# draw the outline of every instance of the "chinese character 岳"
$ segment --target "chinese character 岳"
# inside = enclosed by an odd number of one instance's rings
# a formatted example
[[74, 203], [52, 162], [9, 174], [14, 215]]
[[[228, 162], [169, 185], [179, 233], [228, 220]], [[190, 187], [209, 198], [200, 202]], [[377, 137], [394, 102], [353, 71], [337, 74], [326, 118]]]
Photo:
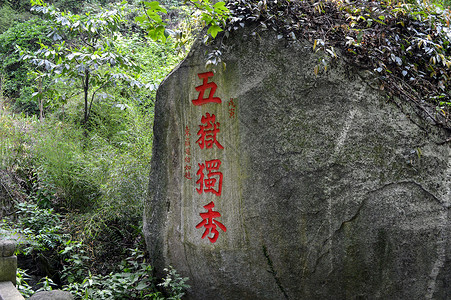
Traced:
[[220, 123], [215, 121], [215, 115], [213, 114], [211, 115], [207, 112], [205, 116], [202, 115], [201, 122], [206, 125], [199, 125], [200, 129], [196, 134], [200, 136], [196, 143], [198, 143], [201, 149], [207, 148], [208, 149], [212, 147], [214, 143], [219, 149], [225, 149], [217, 140], [216, 134], [221, 130], [219, 129]]

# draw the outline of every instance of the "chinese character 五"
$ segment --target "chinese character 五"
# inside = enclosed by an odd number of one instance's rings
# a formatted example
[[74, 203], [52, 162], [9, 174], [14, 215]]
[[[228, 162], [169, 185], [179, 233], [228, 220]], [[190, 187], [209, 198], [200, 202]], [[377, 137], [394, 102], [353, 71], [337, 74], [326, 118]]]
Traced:
[[[222, 102], [220, 98], [218, 97], [213, 97], [215, 92], [217, 88], [217, 85], [213, 82], [208, 82], [209, 78], [214, 76], [214, 72], [205, 72], [207, 73], [202, 73], [198, 74], [198, 77], [203, 80], [203, 81], [202, 85], [195, 87], [196, 91], [200, 92], [199, 93], [198, 98], [194, 100], [192, 100], [192, 103], [197, 106], [212, 102], [213, 103], [220, 103]], [[207, 89], [210, 89], [209, 93], [208, 98], [204, 98], [204, 94]]]

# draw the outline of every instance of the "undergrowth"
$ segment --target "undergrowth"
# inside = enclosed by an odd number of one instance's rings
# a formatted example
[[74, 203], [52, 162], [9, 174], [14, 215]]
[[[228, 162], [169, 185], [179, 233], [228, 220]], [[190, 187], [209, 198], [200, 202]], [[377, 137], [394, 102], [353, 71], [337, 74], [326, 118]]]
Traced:
[[[141, 31], [130, 25], [122, 27], [124, 34], [117, 37], [116, 47], [131, 56], [141, 67], [140, 76], [147, 88], [141, 89], [127, 85], [111, 85], [94, 100], [87, 131], [82, 126], [83, 109], [79, 92], [73, 86], [57, 83], [64, 97], [56, 99], [50, 97], [44, 98], [42, 119], [38, 120], [39, 104], [34, 96], [39, 87], [34, 77], [30, 65], [19, 61], [18, 54], [13, 51], [14, 43], [34, 50], [38, 39], [48, 41], [46, 23], [37, 19], [21, 24], [11, 22], [0, 37], [0, 57], [2, 61], [0, 79], [0, 202], [0, 233], [19, 239], [18, 262], [18, 288], [26, 298], [38, 290], [65, 289], [80, 299], [180, 299], [187, 284], [174, 270], [168, 269], [167, 278], [154, 278], [152, 268], [145, 262], [142, 229], [142, 213], [148, 187], [148, 178], [152, 145], [153, 109], [156, 88], [166, 75], [185, 55], [194, 39], [190, 32], [194, 27], [189, 18], [191, 11], [182, 9], [176, 0], [171, 11], [183, 17], [183, 21], [171, 23], [171, 30], [179, 33], [179, 38], [162, 44], [145, 39]], [[44, 90], [51, 80], [44, 77], [42, 84]], [[183, 28], [184, 34], [177, 30], [179, 25]], [[97, 2], [90, 9], [95, 10]]]
[[[137, 248], [127, 249], [127, 253], [120, 252], [122, 257], [127, 254], [126, 259], [119, 260], [119, 264], [111, 271], [103, 275], [91, 266], [98, 261], [88, 253], [89, 249], [81, 242], [71, 240], [71, 235], [67, 234], [63, 216], [54, 212], [53, 209], [43, 208], [32, 202], [16, 203], [17, 216], [13, 223], [3, 219], [0, 225], [0, 230], [9, 234], [11, 238], [17, 239], [19, 246], [17, 252], [18, 257], [29, 256], [34, 257], [32, 265], [37, 266], [40, 270], [25, 270], [19, 268], [17, 274], [17, 287], [23, 296], [28, 297], [39, 291], [62, 289], [70, 292], [78, 299], [181, 299], [189, 285], [186, 282], [188, 278], [183, 278], [172, 268], [166, 269], [167, 276], [161, 280], [153, 276], [153, 269], [146, 261], [142, 242]], [[32, 283], [32, 275], [37, 276], [37, 271], [42, 275], [38, 282]]]

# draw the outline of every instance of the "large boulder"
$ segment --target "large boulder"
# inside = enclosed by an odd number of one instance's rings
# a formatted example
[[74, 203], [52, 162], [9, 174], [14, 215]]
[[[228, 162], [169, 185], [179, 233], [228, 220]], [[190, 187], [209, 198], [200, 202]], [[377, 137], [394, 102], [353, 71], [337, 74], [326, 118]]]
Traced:
[[71, 293], [67, 292], [68, 291], [57, 290], [54, 290], [50, 291], [41, 291], [36, 293], [28, 299], [31, 300], [74, 300], [74, 298]]
[[155, 109], [154, 141], [150, 180], [150, 196], [145, 208], [144, 231], [152, 263], [159, 272], [169, 264], [190, 279], [189, 299], [445, 299], [451, 297], [450, 193], [451, 159], [450, 143], [443, 143], [449, 136], [446, 130], [434, 127], [416, 114], [415, 108], [394, 99], [390, 101], [368, 72], [354, 69], [339, 60], [333, 61], [329, 71], [315, 75], [314, 69], [320, 58], [305, 41], [291, 44], [269, 31], [252, 36], [251, 31], [244, 29], [228, 38], [223, 58], [227, 68], [218, 67], [213, 74], [205, 69], [206, 53], [214, 48], [197, 43], [187, 57], [159, 87]]

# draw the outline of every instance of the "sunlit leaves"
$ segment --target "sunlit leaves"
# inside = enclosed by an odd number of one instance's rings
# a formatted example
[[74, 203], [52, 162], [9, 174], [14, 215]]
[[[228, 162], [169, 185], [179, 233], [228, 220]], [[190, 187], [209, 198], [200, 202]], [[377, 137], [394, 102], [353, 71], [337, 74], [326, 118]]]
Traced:
[[[168, 36], [175, 35], [175, 33], [167, 29], [166, 24], [160, 15], [167, 13], [166, 9], [160, 5], [157, 1], [150, 2], [146, 1], [142, 1], [143, 9], [144, 13], [134, 19], [136, 22], [140, 23], [143, 28], [147, 31], [149, 37], [156, 41], [160, 41], [165, 42]], [[207, 32], [211, 37], [215, 38], [219, 32], [223, 31], [227, 20], [230, 16], [230, 12], [223, 1], [213, 4], [208, 0], [193, 0], [186, 2], [193, 5], [201, 12], [201, 18], [205, 25], [209, 27]]]
[[146, 30], [149, 37], [156, 41], [159, 40], [165, 42], [167, 37], [165, 33], [165, 27], [167, 24], [162, 20], [161, 14], [167, 13], [166, 9], [160, 5], [157, 1], [148, 2], [144, 1], [142, 2], [144, 13], [136, 17], [135, 21], [141, 24], [142, 27]]
[[209, 27], [207, 33], [211, 35], [214, 39], [216, 37], [219, 32], [223, 31], [223, 30], [220, 26], [216, 25], [213, 25]]

